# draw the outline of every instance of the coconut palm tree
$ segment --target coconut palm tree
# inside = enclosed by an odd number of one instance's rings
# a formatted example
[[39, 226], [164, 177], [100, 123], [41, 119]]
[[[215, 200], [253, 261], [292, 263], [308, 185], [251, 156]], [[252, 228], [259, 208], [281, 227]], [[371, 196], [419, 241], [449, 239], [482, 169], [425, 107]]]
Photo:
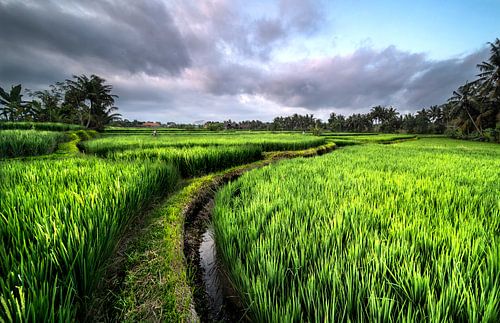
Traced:
[[454, 115], [460, 128], [463, 130], [469, 131], [470, 125], [473, 125], [482, 138], [483, 134], [482, 130], [478, 124], [477, 124], [476, 120], [480, 113], [478, 108], [480, 104], [476, 96], [477, 90], [476, 84], [467, 82], [456, 91], [453, 92], [453, 96], [448, 100], [452, 107], [452, 115]]
[[30, 115], [30, 106], [27, 101], [22, 100], [23, 95], [21, 94], [22, 90], [21, 84], [19, 84], [11, 87], [10, 92], [6, 92], [3, 88], [0, 87], [0, 117], [7, 120], [12, 121], [16, 121], [23, 120], [26, 116]]
[[112, 86], [106, 83], [104, 79], [96, 75], [91, 75], [90, 78], [85, 75], [74, 75], [72, 79], [66, 80], [66, 94], [65, 98], [67, 103], [72, 104], [77, 112], [80, 124], [90, 128], [102, 129], [107, 124], [120, 115], [112, 112], [118, 110], [114, 106], [116, 95], [111, 94]]
[[489, 43], [491, 47], [490, 51], [491, 55], [487, 62], [483, 62], [477, 65], [481, 72], [478, 75], [481, 86], [481, 93], [489, 100], [498, 102], [500, 99], [500, 39], [498, 37], [494, 43]]

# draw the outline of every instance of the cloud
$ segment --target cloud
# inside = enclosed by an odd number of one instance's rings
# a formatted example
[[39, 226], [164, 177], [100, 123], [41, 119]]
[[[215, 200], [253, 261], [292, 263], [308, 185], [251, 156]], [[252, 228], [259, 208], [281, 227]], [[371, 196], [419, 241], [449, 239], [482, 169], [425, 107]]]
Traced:
[[404, 91], [405, 101], [409, 107], [420, 108], [426, 107], [437, 104], [443, 103], [451, 96], [452, 92], [467, 81], [473, 81], [478, 73], [477, 64], [489, 58], [489, 48], [485, 48], [464, 56], [441, 61], [429, 62], [429, 68], [421, 72], [409, 83]]
[[486, 48], [458, 57], [438, 61], [429, 59], [425, 54], [403, 51], [394, 46], [378, 48], [371, 43], [360, 43], [357, 49], [349, 54], [338, 55], [324, 52], [322, 57], [311, 57], [286, 63], [276, 60], [276, 53], [297, 52], [305, 39], [312, 39], [321, 33], [325, 20], [322, 1], [280, 0], [268, 4], [268, 12], [256, 14], [247, 9], [248, 2], [242, 0], [170, 1], [157, 0], [124, 2], [116, 0], [20, 1], [0, 0], [0, 87], [20, 83], [32, 89], [46, 88], [49, 84], [69, 78], [74, 74], [97, 74], [108, 80], [120, 97], [117, 103], [124, 118], [187, 122], [196, 120], [257, 119], [271, 120], [274, 116], [295, 113], [314, 113], [324, 117], [330, 110], [347, 114], [367, 111], [374, 105], [393, 105], [407, 112], [445, 102], [453, 90], [466, 81], [474, 79], [477, 72], [475, 65], [489, 56]]
[[87, 66], [103, 65], [107, 68], [134, 73], [143, 72], [151, 75], [178, 74], [186, 67], [190, 65], [190, 57], [170, 14], [164, 4], [159, 1], [136, 1], [126, 3], [111, 0], [105, 1], [89, 0], [91, 1], [46, 1], [42, 3], [34, 1], [14, 1], [0, 2], [0, 31], [2, 36], [0, 42], [1, 48], [7, 48], [14, 43], [20, 52], [31, 54], [35, 61], [35, 54], [41, 51], [51, 52], [66, 56]]
[[432, 61], [427, 59], [425, 54], [400, 51], [394, 45], [378, 51], [371, 47], [362, 47], [350, 55], [326, 57], [319, 59], [310, 59], [284, 64], [274, 64], [270, 68], [264, 69], [233, 64], [218, 67], [205, 74], [205, 90], [216, 95], [232, 95], [244, 93], [261, 95], [278, 104], [285, 107], [305, 108], [312, 111], [329, 108], [343, 110], [348, 113], [355, 111], [367, 111], [371, 107], [377, 105], [394, 105], [402, 109], [414, 111], [420, 108], [445, 102], [455, 88], [467, 81], [474, 79], [477, 73], [476, 64], [487, 58], [489, 51], [485, 48], [465, 56], [441, 61]]

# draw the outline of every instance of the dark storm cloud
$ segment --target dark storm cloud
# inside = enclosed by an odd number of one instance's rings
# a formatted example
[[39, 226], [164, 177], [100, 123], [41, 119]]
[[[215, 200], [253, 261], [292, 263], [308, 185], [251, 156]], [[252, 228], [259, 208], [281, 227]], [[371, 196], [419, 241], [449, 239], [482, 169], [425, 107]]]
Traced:
[[467, 81], [473, 81], [479, 72], [476, 66], [479, 63], [488, 59], [489, 55], [489, 49], [485, 48], [461, 58], [456, 58], [429, 63], [429, 68], [418, 75], [409, 83], [405, 91], [404, 96], [406, 102], [409, 107], [420, 108], [427, 107], [431, 105], [443, 103], [452, 95], [452, 92]]
[[36, 88], [45, 87], [49, 84], [63, 80], [69, 76], [62, 65], [63, 64], [60, 58], [37, 51], [33, 51], [29, 53], [24, 53], [22, 48], [12, 45], [6, 46], [0, 45], [2, 50], [0, 61], [0, 86], [5, 86], [22, 83], [26, 87], [32, 87]]
[[279, 101], [288, 106], [305, 107], [311, 109], [330, 107], [355, 107], [377, 103], [388, 104], [391, 96], [403, 89], [415, 72], [427, 67], [424, 55], [407, 53], [399, 51], [392, 46], [382, 51], [363, 48], [350, 55], [314, 60], [307, 60], [280, 67], [280, 71], [264, 88], [265, 93], [271, 98]]
[[282, 0], [277, 4], [276, 13], [268, 17], [260, 18], [251, 17], [245, 13], [246, 1], [230, 0], [214, 0], [202, 1], [186, 0], [174, 7], [174, 17], [181, 29], [194, 60], [207, 64], [216, 64], [224, 61], [224, 57], [228, 52], [238, 55], [242, 59], [256, 59], [262, 61], [270, 60], [270, 55], [274, 49], [285, 45], [296, 35], [311, 35], [317, 30], [324, 19], [323, 14], [320, 9], [320, 1]]
[[[190, 58], [181, 37], [165, 5], [159, 1], [135, 1], [134, 2], [110, 1], [45, 1], [41, 2], [17, 1], [0, 2], [0, 46], [5, 49], [14, 44], [20, 49], [18, 53], [32, 56], [33, 63], [37, 62], [36, 53], [42, 51], [51, 52], [71, 58], [91, 67], [96, 64], [104, 65], [108, 68], [135, 73], [142, 72], [152, 75], [177, 74], [190, 64]], [[2, 72], [9, 67], [9, 57], [2, 57]]]
[[316, 59], [309, 59], [287, 64], [274, 65], [266, 71], [234, 64], [211, 71], [206, 78], [206, 89], [215, 95], [244, 93], [261, 95], [283, 106], [306, 108], [312, 110], [331, 108], [350, 110], [366, 110], [375, 105], [394, 105], [406, 110], [412, 110], [446, 102], [453, 90], [466, 81], [474, 79], [477, 73], [476, 64], [487, 58], [489, 52], [486, 48], [463, 57], [439, 61], [429, 61], [424, 54], [417, 54], [401, 51], [391, 46], [383, 50], [376, 50], [372, 48], [361, 48], [350, 55]]

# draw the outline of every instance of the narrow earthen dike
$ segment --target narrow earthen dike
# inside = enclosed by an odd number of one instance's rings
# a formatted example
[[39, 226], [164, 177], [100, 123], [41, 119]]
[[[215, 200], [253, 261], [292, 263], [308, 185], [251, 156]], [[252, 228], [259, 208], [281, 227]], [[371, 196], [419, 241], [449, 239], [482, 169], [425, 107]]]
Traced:
[[193, 273], [193, 291], [196, 313], [202, 322], [232, 322], [245, 320], [245, 311], [236, 294], [225, 278], [224, 271], [216, 258], [215, 243], [211, 234], [210, 221], [216, 192], [225, 184], [236, 179], [246, 172], [285, 159], [290, 159], [298, 157], [314, 157], [333, 151], [336, 147], [334, 143], [316, 148], [298, 152], [282, 152], [269, 154], [266, 159], [237, 169], [216, 177], [209, 185], [202, 189], [194, 199], [184, 209], [185, 224], [184, 229], [184, 253], [187, 260], [189, 271]]

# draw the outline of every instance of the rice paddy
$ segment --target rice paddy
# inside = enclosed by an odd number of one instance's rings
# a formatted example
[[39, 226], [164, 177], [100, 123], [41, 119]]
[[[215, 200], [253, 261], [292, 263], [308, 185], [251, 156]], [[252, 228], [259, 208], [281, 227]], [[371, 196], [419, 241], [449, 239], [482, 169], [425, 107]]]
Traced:
[[66, 138], [63, 132], [47, 131], [23, 130], [0, 130], [0, 158], [6, 158], [26, 156], [32, 156], [52, 153], [57, 147], [59, 143], [63, 142]]
[[243, 301], [251, 321], [267, 322], [330, 321], [483, 321], [494, 322], [500, 319], [500, 149], [497, 145], [455, 141], [444, 139], [425, 139], [388, 146], [374, 145], [349, 147], [312, 160], [292, 160], [247, 173], [235, 182], [228, 185], [217, 195], [213, 217], [217, 247], [230, 279]]
[[[0, 321], [71, 321], [85, 316], [84, 306], [101, 280], [108, 258], [113, 252], [120, 237], [129, 224], [152, 200], [174, 190], [181, 177], [192, 177], [261, 159], [264, 149], [284, 149], [312, 146], [317, 143], [323, 143], [324, 139], [307, 136], [281, 135], [264, 137], [253, 135], [214, 135], [192, 134], [155, 137], [119, 136], [90, 140], [96, 134], [86, 131], [74, 129], [71, 133], [28, 130], [1, 130], [0, 134], [3, 160], [0, 164], [0, 244]], [[19, 156], [29, 156], [52, 153], [63, 140], [71, 140], [58, 148], [84, 140], [86, 144], [80, 146], [86, 155], [75, 152], [55, 158], [8, 159]], [[95, 146], [101, 158], [93, 156]]]
[[321, 145], [325, 143], [325, 138], [299, 134], [262, 134], [254, 133], [250, 134], [226, 133], [207, 134], [194, 132], [196, 133], [183, 134], [161, 135], [157, 137], [147, 136], [114, 136], [106, 137], [84, 143], [85, 150], [89, 153], [100, 155], [105, 155], [112, 151], [120, 151], [130, 149], [141, 149], [167, 147], [217, 146], [254, 145], [261, 147], [262, 151], [287, 150], [299, 150]]
[[112, 152], [107, 155], [108, 159], [119, 160], [159, 160], [174, 165], [181, 173], [185, 177], [189, 177], [208, 173], [251, 162], [262, 158], [262, 149], [256, 145], [241, 145], [237, 146], [216, 146], [174, 147], [152, 148], [128, 150], [119, 152]]
[[[306, 149], [299, 155], [310, 156], [311, 147], [329, 152], [335, 145], [355, 144], [318, 158], [284, 161], [249, 172], [217, 193], [212, 219], [218, 255], [245, 308], [246, 318], [256, 322], [297, 321], [495, 321], [500, 320], [500, 149], [498, 145], [433, 138], [414, 140], [414, 135], [330, 134], [319, 137], [301, 133], [235, 132], [209, 133], [167, 129], [154, 138], [148, 130], [134, 129], [129, 136], [119, 129], [109, 129], [115, 133], [92, 139], [96, 134], [70, 126], [36, 125], [58, 131], [33, 130], [23, 124], [18, 127], [31, 130], [0, 130], [0, 256], [0, 321], [71, 321], [84, 319], [87, 303], [101, 282], [108, 262], [125, 230], [155, 200], [173, 191], [183, 182], [196, 181], [197, 177], [265, 158], [286, 157], [288, 150]], [[169, 214], [166, 222], [178, 229], [165, 228], [153, 234], [168, 246], [169, 253], [161, 256], [182, 264], [181, 250], [183, 218]], [[169, 317], [188, 317], [177, 313], [175, 287], [168, 287]], [[52, 158], [54, 150], [70, 145], [72, 153]], [[180, 276], [166, 281], [182, 281], [187, 286], [188, 277]], [[127, 306], [131, 306], [134, 295], [127, 294]], [[391, 145], [365, 144], [408, 141]], [[176, 268], [169, 268], [166, 273], [176, 276]], [[16, 156], [50, 155], [20, 159]], [[174, 208], [181, 213], [183, 203]]]
[[0, 318], [7, 321], [73, 321], [78, 309], [78, 303], [92, 292], [99, 280], [102, 268], [113, 249], [120, 234], [131, 218], [155, 196], [174, 187], [179, 175], [173, 166], [147, 162], [135, 163], [112, 163], [94, 158], [82, 159], [70, 159], [60, 160], [8, 161], [0, 165], [0, 258], [0, 299], [3, 313]]

